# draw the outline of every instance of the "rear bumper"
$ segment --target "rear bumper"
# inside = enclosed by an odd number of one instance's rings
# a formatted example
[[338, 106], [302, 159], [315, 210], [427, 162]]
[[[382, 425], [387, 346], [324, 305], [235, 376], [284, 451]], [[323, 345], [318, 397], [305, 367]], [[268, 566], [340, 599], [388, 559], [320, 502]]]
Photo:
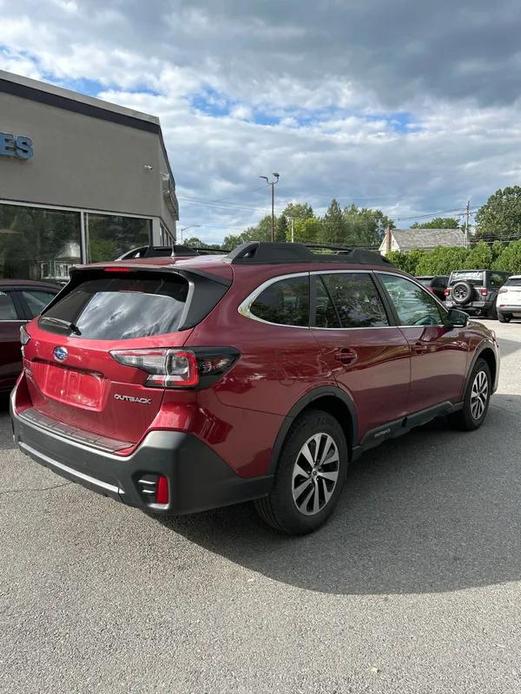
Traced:
[[521, 315], [521, 305], [498, 305], [497, 308], [498, 312], [502, 313], [503, 314], [507, 313], [510, 314]]
[[[105, 496], [109, 496], [128, 505], [161, 513], [185, 514], [251, 500], [269, 494], [273, 480], [271, 476], [251, 478], [241, 478], [206, 445], [193, 435], [174, 431], [153, 431], [148, 434], [138, 448], [130, 456], [124, 457], [71, 440], [36, 424], [15, 411], [12, 394], [11, 403], [11, 414], [14, 438], [21, 450], [38, 463], [49, 468], [59, 475], [82, 485]], [[146, 494], [142, 493], [139, 480], [152, 475], [164, 475], [169, 480], [169, 503], [159, 506], [148, 500]]]

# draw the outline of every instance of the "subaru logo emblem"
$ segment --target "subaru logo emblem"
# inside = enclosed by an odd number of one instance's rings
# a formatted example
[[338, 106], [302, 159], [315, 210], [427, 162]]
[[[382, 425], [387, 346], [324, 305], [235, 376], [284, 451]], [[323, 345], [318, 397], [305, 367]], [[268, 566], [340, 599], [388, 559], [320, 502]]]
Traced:
[[65, 347], [59, 346], [54, 349], [53, 354], [55, 360], [62, 362], [68, 357], [68, 351]]

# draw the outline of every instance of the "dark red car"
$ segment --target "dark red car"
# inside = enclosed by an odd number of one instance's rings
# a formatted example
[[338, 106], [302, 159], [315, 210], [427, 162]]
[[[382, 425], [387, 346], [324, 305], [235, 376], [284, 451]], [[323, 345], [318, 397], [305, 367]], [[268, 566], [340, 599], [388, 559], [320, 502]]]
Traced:
[[448, 415], [453, 424], [468, 430], [479, 428], [487, 413], [490, 395], [496, 387], [499, 363], [495, 334], [457, 310], [449, 311], [417, 282], [375, 254], [358, 250], [336, 255], [320, 255], [299, 244], [248, 243], [225, 256], [182, 259], [150, 258], [79, 267], [73, 271], [71, 282], [41, 316], [28, 325], [24, 339], [24, 371], [12, 396], [11, 407], [15, 436], [22, 451], [59, 474], [130, 505], [160, 513], [186, 513], [253, 499], [262, 517], [274, 527], [292, 534], [310, 532], [327, 519], [341, 493], [349, 461], [386, 439], [393, 438], [440, 415]]
[[22, 358], [20, 346], [20, 326], [24, 324], [42, 311], [58, 292], [62, 288], [50, 283], [25, 280], [0, 279], [0, 393], [10, 391], [13, 387], [22, 368]]

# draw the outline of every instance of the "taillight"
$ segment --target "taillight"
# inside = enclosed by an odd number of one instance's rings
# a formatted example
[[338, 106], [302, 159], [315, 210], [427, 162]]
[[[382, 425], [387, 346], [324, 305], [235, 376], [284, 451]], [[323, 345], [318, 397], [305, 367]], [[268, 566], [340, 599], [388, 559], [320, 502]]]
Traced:
[[482, 287], [481, 289], [480, 287], [480, 292], [481, 296], [485, 296], [484, 297], [488, 295], [488, 289], [484, 287]]
[[149, 374], [144, 385], [169, 388], [191, 387], [208, 385], [214, 380], [224, 374], [234, 363], [238, 355], [238, 351], [232, 348], [217, 349], [213, 348], [189, 350], [170, 348], [150, 348], [152, 349], [116, 350], [110, 352], [111, 356], [121, 364], [139, 369]]
[[450, 289], [448, 288], [447, 287], [444, 291], [444, 296], [446, 297], [450, 295]]
[[507, 293], [508, 291], [508, 289], [504, 287], [503, 287], [499, 289], [498, 293], [500, 294]]

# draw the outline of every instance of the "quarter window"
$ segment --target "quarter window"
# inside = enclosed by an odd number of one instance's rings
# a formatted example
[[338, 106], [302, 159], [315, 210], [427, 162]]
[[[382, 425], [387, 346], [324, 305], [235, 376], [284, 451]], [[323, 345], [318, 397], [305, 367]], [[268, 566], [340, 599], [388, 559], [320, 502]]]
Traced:
[[440, 325], [444, 323], [442, 311], [433, 297], [415, 283], [405, 278], [391, 275], [381, 274], [379, 276], [387, 291], [396, 310], [400, 325], [405, 326]]
[[277, 281], [269, 286], [255, 299], [250, 308], [250, 312], [256, 317], [271, 323], [292, 326], [309, 326], [309, 276], [299, 276]]
[[[375, 285], [370, 275], [365, 273], [332, 273], [322, 275], [322, 279], [326, 288], [334, 303], [342, 328], [380, 327], [389, 325], [385, 310]], [[317, 320], [321, 317], [317, 310]], [[318, 327], [330, 327], [324, 325]]]

